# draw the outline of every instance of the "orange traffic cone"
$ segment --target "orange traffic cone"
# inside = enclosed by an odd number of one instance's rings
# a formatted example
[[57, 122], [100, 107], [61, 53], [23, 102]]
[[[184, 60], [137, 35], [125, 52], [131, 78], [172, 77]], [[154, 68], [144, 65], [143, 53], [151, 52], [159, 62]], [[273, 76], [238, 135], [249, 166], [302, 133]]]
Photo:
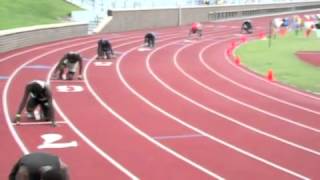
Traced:
[[260, 32], [259, 35], [258, 35], [260, 40], [265, 40], [266, 39], [265, 34], [264, 32]]
[[305, 37], [309, 37], [312, 31], [312, 28], [308, 28], [305, 32]]
[[236, 43], [237, 42], [233, 41], [231, 43], [231, 49], [235, 48], [236, 47]]
[[279, 33], [281, 37], [284, 37], [287, 33], [288, 32], [287, 28], [280, 28], [280, 29]]
[[234, 62], [235, 60], [235, 64], [240, 65], [240, 63], [241, 61], [239, 56], [236, 56]]
[[272, 69], [269, 69], [268, 71], [267, 78], [268, 80], [273, 81], [274, 79], [274, 77]]
[[232, 55], [232, 48], [228, 48], [227, 51], [227, 55], [230, 56]]
[[240, 39], [241, 42], [244, 43], [247, 41], [247, 37], [245, 36], [241, 36]]

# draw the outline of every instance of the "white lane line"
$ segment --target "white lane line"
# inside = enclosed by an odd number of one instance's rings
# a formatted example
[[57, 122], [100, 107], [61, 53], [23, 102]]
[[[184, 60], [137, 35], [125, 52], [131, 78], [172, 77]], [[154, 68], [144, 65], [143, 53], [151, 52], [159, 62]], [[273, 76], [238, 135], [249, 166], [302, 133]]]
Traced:
[[[207, 111], [217, 115], [240, 126], [248, 129], [257, 133], [281, 142], [304, 151], [320, 156], [320, 152], [316, 150], [303, 146], [282, 138], [256, 128], [241, 122], [233, 118], [218, 112], [208, 107], [193, 99], [186, 96], [170, 87], [170, 89], [174, 90], [174, 93], [193, 104]], [[295, 125], [299, 125], [299, 127], [303, 127], [306, 128], [306, 126], [302, 124], [299, 124], [285, 118], [281, 117], [265, 111], [237, 100], [218, 91], [204, 84], [193, 77], [189, 74], [184, 71], [178, 63], [177, 56], [175, 56], [174, 61], [174, 63], [177, 69], [186, 77], [200, 86], [212, 92], [229, 100], [247, 107], [262, 113], [264, 113], [275, 118], [277, 118], [284, 121], [289, 122]], [[170, 86], [161, 80], [166, 86]], [[309, 127], [307, 128], [312, 130], [315, 128]], [[218, 42], [212, 44], [217, 44], [221, 42], [222, 41], [218, 41]], [[203, 50], [200, 53], [202, 56]], [[156, 78], [160, 79], [159, 77]]]
[[[207, 64], [203, 58], [203, 54], [205, 50], [216, 44], [212, 44], [208, 46], [200, 53], [200, 61], [204, 66], [207, 69], [211, 72], [223, 79], [239, 87], [261, 96], [290, 106], [295, 107], [302, 110], [319, 115], [320, 115], [320, 112], [313, 111], [309, 109], [298, 106], [277, 98], [273, 97], [251, 88], [243, 85], [229, 78], [218, 72], [208, 64]], [[272, 113], [253, 106], [241, 101], [235, 99], [224, 94], [220, 93], [216, 91], [204, 84], [198, 81], [191, 77], [190, 78], [192, 79], [200, 85], [210, 91], [221, 94], [221, 96], [228, 98], [228, 99], [238, 103], [255, 110], [276, 118], [283, 121], [308, 130], [312, 131], [316, 133], [320, 133], [320, 129], [312, 127], [302, 123], [297, 122], [288, 118], [278, 115]], [[226, 53], [225, 56], [227, 56]]]
[[[56, 103], [55, 99], [53, 103], [55, 108], [59, 114], [66, 122], [71, 129], [85, 142], [102, 157], [105, 159], [125, 174], [131, 179], [138, 180], [139, 178], [122, 165], [114, 159], [108, 154], [103, 150], [100, 148], [91, 140], [75, 126], [72, 122], [64, 113], [61, 109], [57, 102]], [[127, 42], [113, 48], [116, 48], [134, 43], [142, 41], [140, 39], [139, 40]], [[95, 56], [89, 60], [85, 67], [84, 74], [86, 73], [86, 70], [88, 66], [92, 61], [96, 59], [96, 56]], [[52, 68], [49, 73], [47, 78], [47, 82], [50, 83], [50, 78], [55, 68]], [[86, 50], [91, 49], [96, 46], [90, 46], [90, 47], [83, 49], [82, 49], [77, 52], [81, 52]]]
[[[91, 40], [89, 39], [94, 39], [94, 41], [97, 41], [98, 39], [105, 38], [106, 36], [106, 34], [101, 34], [99, 35], [89, 36], [84, 38], [82, 37], [74, 39], [68, 40], [63, 40], [56, 42], [42, 45], [29, 49], [23, 50], [23, 51], [6, 56], [0, 59], [0, 63], [8, 60], [21, 55], [31, 52], [41, 49], [62, 44], [68, 44], [73, 42]], [[119, 34], [117, 34], [111, 33], [113, 34], [108, 34], [108, 39], [119, 39], [126, 38], [122, 36], [124, 35], [119, 36]], [[131, 34], [127, 34], [126, 36], [132, 36], [133, 34], [129, 33]], [[137, 32], [140, 33], [146, 33], [144, 32]], [[142, 37], [145, 34], [141, 34]], [[115, 53], [117, 53], [116, 51]], [[170, 31], [171, 33], [171, 30]]]
[[[6, 56], [0, 59], [0, 63], [21, 55], [31, 52], [49, 47], [63, 44], [67, 44], [79, 41], [84, 41], [88, 40], [92, 39], [95, 41], [99, 40], [97, 39], [105, 38], [106, 36], [106, 34], [102, 34], [98, 35], [90, 36], [84, 38], [82, 37], [77, 38], [75, 39], [67, 40], [63, 40], [56, 42], [42, 45], [39, 45], [33, 48], [24, 50], [23, 51]], [[112, 34], [108, 34], [108, 39], [121, 39], [126, 37], [124, 37], [114, 33]], [[128, 34], [128, 36], [132, 36], [134, 34]], [[140, 33], [145, 33], [143, 32], [138, 32]], [[118, 53], [120, 52], [116, 52], [114, 53]], [[142, 35], [144, 34], [140, 34]]]
[[64, 40], [53, 43], [42, 45], [29, 49], [24, 50], [20, 52], [12, 54], [12, 55], [7, 56], [0, 59], [0, 63], [8, 60], [21, 55], [31, 52], [41, 49], [42, 49], [53, 46], [64, 44], [71, 43], [79, 41], [84, 41], [88, 39], [95, 39], [96, 42], [98, 37], [102, 36], [104, 35], [100, 35], [98, 36], [91, 37], [85, 38], [78, 39], [80, 38], [69, 40]]
[[[273, 100], [284, 104], [290, 106], [309, 112], [313, 113], [317, 115], [320, 115], [320, 112], [295, 104], [289, 102], [272, 96], [266, 94], [260, 91], [258, 91], [249, 87], [232, 80], [233, 79], [231, 79], [216, 71], [209, 65], [204, 61], [201, 63], [210, 71], [214, 73], [220, 77], [242, 88], [257, 94], [259, 95]], [[232, 61], [229, 57], [225, 51], [225, 59], [227, 59], [230, 61]], [[243, 71], [247, 71], [237, 66], [236, 67], [241, 69]], [[318, 131], [318, 129], [315, 129], [313, 130]], [[234, 63], [232, 63], [230, 64], [234, 65]], [[311, 128], [309, 127], [311, 129], [313, 128], [311, 126]], [[273, 83], [272, 83], [270, 84], [275, 84]], [[269, 80], [268, 82], [270, 83]], [[248, 71], [247, 73], [249, 73]], [[260, 77], [259, 75], [258, 77]]]
[[[72, 122], [64, 113], [59, 106], [55, 100], [53, 103], [55, 108], [60, 115], [66, 122], [71, 129], [85, 142], [101, 156], [104, 158], [132, 179], [136, 180], [139, 179], [139, 178], [114, 159], [100, 148], [91, 140], [76, 127]], [[88, 63], [86, 65], [84, 70], [85, 82], [87, 78], [87, 69], [90, 63], [91, 63], [96, 59], [96, 55], [94, 57], [90, 59]], [[139, 40], [127, 42], [113, 48], [116, 48], [134, 43], [141, 42], [140, 38]], [[48, 75], [47, 80], [48, 83], [50, 83], [50, 78], [54, 70], [54, 68], [52, 68]], [[87, 50], [92, 48], [96, 46], [91, 46], [86, 48], [85, 48], [78, 51], [79, 52]], [[88, 82], [85, 83], [88, 84]]]
[[75, 126], [71, 121], [63, 112], [60, 108], [56, 101], [53, 101], [54, 106], [57, 111], [59, 114], [66, 122], [71, 129], [85, 142], [95, 151], [102, 157], [105, 159], [122, 172], [132, 179], [136, 180], [140, 179], [137, 176], [132, 173], [122, 165], [115, 160], [103, 150], [101, 149], [92, 141]]
[[[15, 70], [8, 78], [6, 83], [4, 87], [2, 101], [5, 119], [6, 119], [6, 123], [8, 127], [11, 134], [21, 150], [24, 154], [28, 154], [29, 152], [27, 148], [15, 130], [11, 122], [11, 119], [8, 108], [8, 95], [7, 97], [8, 92], [11, 82], [18, 72], [25, 66], [40, 58], [55, 52], [61, 49], [72, 47], [83, 44], [92, 42], [97, 41], [97, 37], [101, 37], [99, 36], [94, 36], [94, 40], [87, 41], [84, 43], [78, 43], [74, 45], [63, 47], [65, 48], [60, 48], [46, 52], [41, 55], [37, 56], [26, 62], [21, 65], [17, 68]], [[73, 42], [82, 40], [91, 39], [91, 36], [90, 38], [78, 39], [67, 41], [59, 41], [59, 42], [47, 45], [40, 46], [30, 49], [25, 50], [18, 53], [13, 54], [0, 59], [0, 62], [3, 62], [15, 57], [22, 55], [26, 53], [32, 52], [36, 50], [61, 44]], [[101, 35], [102, 37], [106, 35]]]
[[[297, 90], [286, 86], [278, 83], [271, 82], [265, 78], [250, 72], [241, 67], [238, 66], [234, 64], [230, 58], [225, 54], [225, 58], [229, 64], [240, 70], [248, 75], [260, 80], [273, 86], [276, 86], [283, 89], [296, 94], [299, 95], [310, 98], [311, 99], [320, 101], [320, 97], [319, 97], [309, 94]], [[319, 115], [320, 113], [319, 111], [312, 110], [286, 101], [273, 97], [274, 100], [277, 99], [277, 101], [290, 105], [294, 107], [302, 109], [307, 111], [312, 112]], [[266, 97], [272, 97], [265, 94]]]
[[[8, 94], [8, 90], [13, 79], [18, 73], [20, 71], [26, 66], [31, 63], [43, 57], [53, 53], [64, 49], [89, 43], [89, 42], [98, 41], [96, 40], [92, 40], [94, 41], [89, 41], [67, 46], [52, 50], [37, 56], [29, 60], [21, 65], [17, 68], [15, 70], [11, 75], [6, 84], [4, 88], [3, 97], [3, 102], [4, 112], [6, 119], [6, 121], [10, 131], [14, 138], [17, 143], [24, 154], [28, 154], [29, 152], [28, 148], [26, 146], [23, 142], [14, 128], [10, 118], [8, 107], [8, 98], [7, 100]], [[123, 168], [122, 169], [118, 169], [120, 170], [126, 174], [132, 179], [133, 179], [137, 180], [138, 178], [127, 171]], [[82, 49], [79, 52], [94, 48], [97, 45], [93, 45]], [[54, 69], [55, 68], [52, 68], [50, 73], [48, 74], [47, 81], [49, 81], [49, 80]], [[56, 108], [58, 107], [54, 101], [53, 103]], [[61, 114], [61, 118], [62, 116], [66, 121], [66, 117]], [[113, 164], [115, 167], [119, 168], [120, 166]], [[68, 123], [69, 127], [71, 127], [67, 120], [66, 122]], [[59, 113], [59, 110], [61, 109], [57, 109]], [[132, 39], [134, 38], [130, 38], [128, 39]]]
[[132, 179], [136, 180], [140, 179], [132, 173], [119, 163], [115, 160], [109, 155], [104, 151], [101, 149], [96, 145], [75, 126], [71, 121], [63, 112], [60, 108], [56, 101], [53, 101], [54, 106], [57, 111], [62, 118], [63, 118], [71, 129], [85, 142], [95, 151], [102, 157], [105, 159], [122, 172]]
[[9, 112], [8, 105], [8, 93], [10, 85], [14, 78], [24, 67], [33, 62], [41, 58], [58, 51], [68, 48], [82, 45], [87, 43], [89, 42], [81, 42], [83, 43], [79, 43], [72, 45], [66, 46], [52, 50], [32, 58], [21, 65], [15, 69], [13, 73], [11, 74], [4, 87], [2, 101], [3, 108], [6, 121], [8, 127], [14, 139], [17, 143], [20, 148], [24, 154], [28, 154], [29, 152], [28, 148], [26, 146], [21, 139], [18, 134], [15, 130], [12, 124], [11, 119]]
[[[12, 124], [16, 126], [28, 126], [32, 125], [30, 126], [39, 125], [51, 125], [51, 122], [46, 122], [43, 121], [39, 122], [27, 122], [13, 123]], [[56, 124], [64, 124], [67, 122], [63, 121], [56, 121]]]
[[[293, 176], [303, 179], [309, 179], [309, 178], [303, 175], [276, 164], [268, 160], [262, 158], [242, 149], [237, 147], [237, 146], [230, 144], [222, 140], [203, 131], [202, 130], [187, 123], [175, 116], [162, 109], [158, 106], [154, 104], [135, 90], [125, 81], [123, 77], [121, 79], [130, 91], [133, 93], [143, 101], [147, 104], [168, 117], [182, 125], [202, 135], [207, 137], [212, 140], [217, 142], [225, 146], [251, 158], [261, 162], [270, 166], [277, 169], [287, 173]], [[188, 100], [192, 101], [191, 99], [181, 94], [169, 86], [156, 76], [152, 70], [150, 66], [150, 61], [151, 57], [155, 51], [151, 53], [150, 53], [147, 58], [146, 65], [149, 72], [155, 79], [165, 87], [175, 94], [179, 95], [185, 99], [190, 99]], [[216, 114], [226, 119], [233, 120], [235, 120], [220, 113], [216, 112], [213, 112]], [[175, 53], [175, 55], [174, 59], [176, 59], [177, 55], [181, 50], [182, 48]], [[158, 50], [165, 47], [169, 45], [169, 44], [166, 45], [158, 48], [157, 50]], [[248, 126], [246, 125], [244, 124], [244, 126]], [[193, 102], [196, 104], [198, 103]], [[201, 106], [200, 104], [197, 105]], [[228, 37], [230, 36], [225, 36]]]
[[[135, 132], [149, 141], [167, 152], [185, 162], [196, 168], [201, 171], [215, 178], [220, 180], [224, 179], [224, 178], [216, 174], [196, 163], [178, 153], [162, 144], [154, 139], [150, 136], [132, 124], [130, 122], [115, 111], [103, 100], [98, 96], [90, 84], [87, 77], [87, 66], [84, 71], [84, 78], [87, 85], [87, 87], [91, 93], [100, 104], [111, 113], [118, 119], [127, 126]], [[119, 58], [116, 65], [118, 74], [119, 76], [120, 71], [119, 67], [122, 60], [125, 56], [131, 52], [135, 51], [139, 47], [135, 47], [122, 54]], [[123, 78], [120, 74], [121, 81], [123, 81]]]

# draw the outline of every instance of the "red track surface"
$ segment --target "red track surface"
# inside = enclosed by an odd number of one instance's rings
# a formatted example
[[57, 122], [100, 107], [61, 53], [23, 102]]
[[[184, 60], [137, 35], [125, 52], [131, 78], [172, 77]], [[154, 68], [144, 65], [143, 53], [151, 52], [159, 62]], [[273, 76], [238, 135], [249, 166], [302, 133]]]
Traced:
[[[193, 39], [190, 43], [185, 39], [188, 32], [188, 27], [160, 29], [156, 30], [159, 35], [156, 48], [151, 51], [139, 51], [144, 31], [93, 36], [51, 43], [0, 54], [0, 76], [5, 78], [0, 81], [2, 96], [0, 135], [3, 146], [0, 158], [0, 179], [6, 179], [11, 167], [22, 154], [35, 151], [45, 151], [57, 154], [69, 165], [71, 178], [79, 180], [90, 179], [126, 179], [130, 178], [153, 179], [210, 179], [214, 178], [237, 179], [320, 179], [319, 169], [320, 159], [320, 97], [294, 90], [256, 75], [237, 65], [225, 53], [233, 40], [240, 44], [239, 32], [241, 21], [205, 24], [204, 36], [201, 40]], [[57, 128], [46, 125], [29, 125], [13, 126], [10, 122], [10, 117], [14, 115], [21, 98], [26, 83], [34, 79], [47, 79], [58, 59], [66, 52], [72, 50], [80, 51], [82, 55], [90, 60], [86, 62], [84, 81], [72, 81], [68, 82], [50, 81], [54, 96], [57, 120], [61, 122]], [[97, 65], [93, 58], [96, 52], [96, 42], [102, 36], [110, 39], [116, 51], [120, 52], [119, 56], [106, 64]], [[52, 144], [71, 143], [69, 147], [60, 148], [46, 147], [38, 149], [43, 142], [42, 135], [50, 133], [63, 136]], [[258, 33], [267, 30], [269, 18], [253, 19], [255, 33], [248, 38], [256, 38]], [[62, 92], [57, 89], [66, 86], [68, 91], [74, 91], [74, 85], [83, 89], [79, 92]], [[33, 68], [41, 64], [43, 68]]]
[[302, 60], [308, 63], [316, 66], [320, 66], [320, 62], [319, 57], [320, 53], [319, 52], [307, 51], [300, 51], [296, 53], [297, 57]]

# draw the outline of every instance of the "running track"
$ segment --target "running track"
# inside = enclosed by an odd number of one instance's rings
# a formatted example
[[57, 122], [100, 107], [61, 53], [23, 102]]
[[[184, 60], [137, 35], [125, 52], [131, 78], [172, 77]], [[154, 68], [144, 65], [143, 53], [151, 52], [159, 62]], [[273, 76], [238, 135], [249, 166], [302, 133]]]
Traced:
[[[157, 29], [158, 37], [156, 48], [152, 50], [141, 49], [142, 39], [146, 31], [140, 31], [90, 36], [40, 45], [0, 54], [1, 117], [0, 132], [2, 147], [0, 158], [0, 179], [6, 179], [12, 165], [22, 154], [35, 151], [51, 152], [60, 156], [69, 166], [71, 178], [79, 180], [90, 179], [320, 179], [320, 97], [301, 92], [267, 80], [250, 72], [243, 67], [234, 63], [232, 58], [226, 53], [232, 42], [241, 45], [239, 32], [241, 21], [231, 21], [204, 25], [204, 37], [200, 39], [186, 40], [189, 27]], [[50, 83], [54, 98], [58, 127], [53, 128], [47, 124], [24, 122], [20, 127], [10, 123], [10, 118], [14, 115], [22, 96], [25, 84], [34, 79], [45, 79]], [[50, 80], [51, 73], [58, 59], [66, 52], [71, 50], [80, 52], [86, 59], [84, 74], [84, 80], [67, 82]], [[98, 62], [94, 60], [97, 40], [102, 37], [110, 39], [118, 56], [110, 61]], [[253, 19], [256, 33], [247, 37], [251, 40], [257, 38], [259, 32], [267, 32], [269, 18]]]

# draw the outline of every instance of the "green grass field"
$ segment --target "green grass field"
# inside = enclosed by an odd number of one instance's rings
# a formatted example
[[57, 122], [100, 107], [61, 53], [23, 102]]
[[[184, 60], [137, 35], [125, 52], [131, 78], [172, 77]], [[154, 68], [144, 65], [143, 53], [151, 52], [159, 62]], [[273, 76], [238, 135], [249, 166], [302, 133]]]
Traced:
[[29, 26], [43, 24], [48, 24], [53, 23], [64, 22], [69, 13], [74, 10], [79, 10], [79, 8], [67, 3], [63, 0], [0, 0], [0, 30]]
[[264, 76], [266, 76], [269, 69], [272, 69], [276, 80], [288, 85], [293, 86], [306, 91], [311, 91], [316, 93], [320, 93], [320, 68], [309, 64], [298, 59], [295, 54], [298, 51], [320, 51], [320, 38], [317, 38], [314, 33], [308, 38], [304, 37], [303, 33], [301, 31], [297, 36], [293, 33], [289, 33], [284, 37], [277, 37], [276, 39], [272, 39], [270, 49], [268, 46], [268, 40], [259, 40], [250, 42], [245, 44], [241, 46], [236, 50], [236, 54], [241, 57], [241, 63], [245, 66], [254, 71]]

